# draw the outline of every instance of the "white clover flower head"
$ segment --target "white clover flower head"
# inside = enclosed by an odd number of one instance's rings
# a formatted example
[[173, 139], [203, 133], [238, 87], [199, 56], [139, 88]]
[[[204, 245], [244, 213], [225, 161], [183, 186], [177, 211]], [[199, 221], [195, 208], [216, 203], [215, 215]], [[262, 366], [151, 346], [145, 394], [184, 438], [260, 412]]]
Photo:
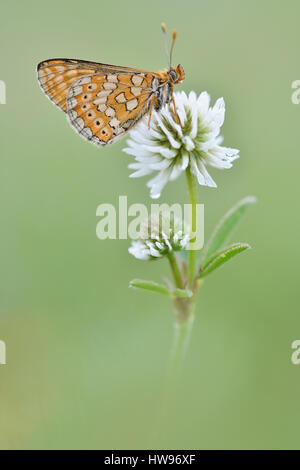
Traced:
[[223, 98], [219, 98], [214, 105], [210, 107], [210, 95], [206, 92], [202, 92], [199, 97], [193, 91], [187, 96], [185, 92], [174, 92], [177, 112], [181, 125], [177, 121], [172, 108], [168, 105], [164, 106], [160, 112], [153, 111], [151, 119], [151, 127], [148, 129], [148, 117], [143, 118], [140, 122], [130, 133], [130, 137], [127, 142], [128, 147], [122, 150], [126, 153], [135, 157], [136, 162], [129, 165], [129, 168], [135, 170], [130, 176], [134, 178], [157, 173], [147, 184], [151, 191], [150, 194], [152, 198], [158, 198], [167, 182], [175, 179], [190, 166], [191, 171], [197, 178], [199, 184], [216, 188], [216, 184], [206, 169], [207, 165], [221, 169], [231, 168], [233, 161], [239, 157], [239, 150], [225, 147], [221, 145], [223, 139], [219, 134], [225, 118], [225, 103]]
[[190, 230], [186, 223], [171, 213], [163, 212], [158, 212], [153, 214], [141, 223], [140, 236], [139, 240], [133, 240], [129, 249], [128, 252], [138, 259], [145, 260], [153, 260], [161, 258], [168, 255], [171, 252], [179, 251], [185, 249], [190, 240]]

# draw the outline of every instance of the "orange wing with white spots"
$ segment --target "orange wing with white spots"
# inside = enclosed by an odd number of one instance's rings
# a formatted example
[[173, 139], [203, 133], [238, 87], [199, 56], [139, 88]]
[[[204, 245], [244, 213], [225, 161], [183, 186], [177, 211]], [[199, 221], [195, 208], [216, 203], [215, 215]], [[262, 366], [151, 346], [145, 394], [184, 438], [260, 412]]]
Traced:
[[70, 87], [76, 80], [83, 76], [96, 73], [96, 64], [87, 62], [64, 59], [55, 59], [46, 61], [40, 63], [37, 68], [37, 75], [40, 86], [48, 98], [61, 109], [65, 112], [67, 111], [66, 102], [67, 94]]
[[142, 70], [84, 61], [65, 59], [53, 59], [39, 64], [37, 72], [41, 88], [54, 104], [67, 113], [71, 126], [83, 137], [96, 145], [104, 145], [114, 142], [135, 125], [138, 121], [149, 109], [149, 98], [155, 84], [158, 80], [155, 73]]
[[162, 23], [169, 68], [157, 72], [74, 59], [51, 59], [41, 62], [37, 68], [37, 75], [39, 83], [46, 96], [66, 114], [72, 127], [83, 137], [96, 145], [101, 146], [112, 143], [134, 126], [145, 114], [149, 112], [148, 126], [150, 130], [152, 110], [159, 111], [164, 105], [173, 104], [174, 114], [179, 123], [173, 92], [175, 84], [182, 83], [185, 77], [184, 70], [180, 64], [175, 68], [170, 65], [177, 31], [173, 29], [173, 38], [170, 53], [168, 53], [166, 33], [166, 25]]
[[71, 124], [80, 135], [96, 145], [104, 145], [114, 142], [135, 125], [140, 118], [149, 110], [149, 99], [152, 88], [153, 75], [148, 73], [112, 73], [106, 74], [100, 73], [83, 77], [76, 81], [69, 89], [67, 97], [67, 113]]

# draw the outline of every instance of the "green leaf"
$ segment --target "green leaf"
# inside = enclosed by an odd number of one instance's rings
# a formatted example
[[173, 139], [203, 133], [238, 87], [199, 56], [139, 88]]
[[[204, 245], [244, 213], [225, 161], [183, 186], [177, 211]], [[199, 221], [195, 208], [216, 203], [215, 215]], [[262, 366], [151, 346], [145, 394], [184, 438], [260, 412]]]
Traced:
[[206, 246], [205, 246], [202, 258], [203, 261], [202, 264], [206, 262], [211, 256], [215, 252], [223, 247], [228, 240], [233, 230], [236, 226], [242, 216], [250, 206], [256, 202], [257, 198], [253, 196], [248, 196], [243, 199], [236, 204], [233, 208], [229, 210], [219, 222], [216, 227]]
[[242, 252], [247, 250], [251, 248], [249, 244], [245, 243], [236, 243], [223, 249], [216, 252], [212, 255], [204, 262], [199, 271], [198, 278], [202, 278], [209, 274], [213, 271], [221, 266], [235, 256]]
[[193, 294], [193, 292], [187, 289], [181, 289], [177, 288], [173, 290], [174, 289], [169, 289], [165, 286], [161, 284], [159, 284], [153, 281], [135, 279], [131, 281], [130, 282], [129, 287], [134, 288], [142, 289], [169, 296], [170, 297], [190, 298]]
[[185, 298], [189, 298], [193, 296], [193, 292], [191, 290], [187, 289], [180, 289], [178, 288], [171, 292], [172, 296], [176, 297]]
[[153, 281], [142, 280], [138, 279], [132, 279], [134, 280], [130, 281], [129, 287], [132, 288], [137, 288], [146, 290], [170, 296], [170, 292], [168, 288], [165, 286], [157, 283]]

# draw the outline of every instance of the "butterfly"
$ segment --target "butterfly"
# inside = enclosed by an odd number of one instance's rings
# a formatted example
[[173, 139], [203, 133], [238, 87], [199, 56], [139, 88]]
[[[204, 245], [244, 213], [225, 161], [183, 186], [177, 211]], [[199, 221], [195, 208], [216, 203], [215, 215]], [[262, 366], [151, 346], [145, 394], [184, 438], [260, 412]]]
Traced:
[[137, 124], [143, 116], [149, 113], [148, 126], [150, 127], [152, 109], [159, 110], [166, 104], [173, 103], [174, 113], [178, 120], [173, 92], [174, 85], [182, 82], [185, 77], [184, 69], [180, 64], [175, 68], [171, 66], [172, 53], [177, 34], [176, 30], [173, 31], [173, 39], [170, 54], [168, 54], [165, 23], [162, 28], [164, 34], [165, 46], [170, 68], [157, 72], [73, 59], [50, 59], [37, 64], [37, 75], [40, 86], [48, 98], [66, 114], [70, 124], [79, 135], [97, 146], [102, 146], [113, 143], [123, 136]]

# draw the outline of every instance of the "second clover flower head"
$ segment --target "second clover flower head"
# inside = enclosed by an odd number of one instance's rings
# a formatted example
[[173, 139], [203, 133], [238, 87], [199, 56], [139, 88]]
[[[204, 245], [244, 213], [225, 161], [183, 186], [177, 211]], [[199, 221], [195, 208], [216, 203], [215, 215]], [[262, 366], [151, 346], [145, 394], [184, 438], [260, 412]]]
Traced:
[[172, 252], [180, 251], [186, 248], [190, 240], [190, 230], [187, 224], [179, 218], [168, 212], [158, 212], [153, 214], [141, 223], [140, 238], [137, 240], [133, 240], [128, 252], [138, 259], [145, 260], [154, 260], [166, 256]]
[[158, 113], [153, 111], [150, 131], [148, 127], [148, 121], [145, 117], [130, 133], [130, 137], [127, 142], [128, 146], [123, 151], [135, 157], [136, 162], [129, 165], [131, 169], [135, 170], [130, 177], [139, 177], [156, 173], [155, 177], [149, 180], [147, 184], [150, 189], [151, 198], [158, 198], [167, 182], [174, 180], [190, 166], [191, 171], [197, 178], [199, 184], [216, 188], [216, 184], [208, 172], [206, 166], [209, 165], [216, 168], [223, 169], [231, 168], [233, 161], [239, 157], [239, 150], [222, 146], [222, 139], [220, 132], [225, 116], [225, 104], [223, 98], [219, 98], [214, 105], [210, 107], [210, 97], [207, 92], [202, 92], [199, 97], [193, 91], [187, 96], [184, 91], [174, 93], [177, 112], [181, 125], [177, 122], [172, 108], [167, 105]]

